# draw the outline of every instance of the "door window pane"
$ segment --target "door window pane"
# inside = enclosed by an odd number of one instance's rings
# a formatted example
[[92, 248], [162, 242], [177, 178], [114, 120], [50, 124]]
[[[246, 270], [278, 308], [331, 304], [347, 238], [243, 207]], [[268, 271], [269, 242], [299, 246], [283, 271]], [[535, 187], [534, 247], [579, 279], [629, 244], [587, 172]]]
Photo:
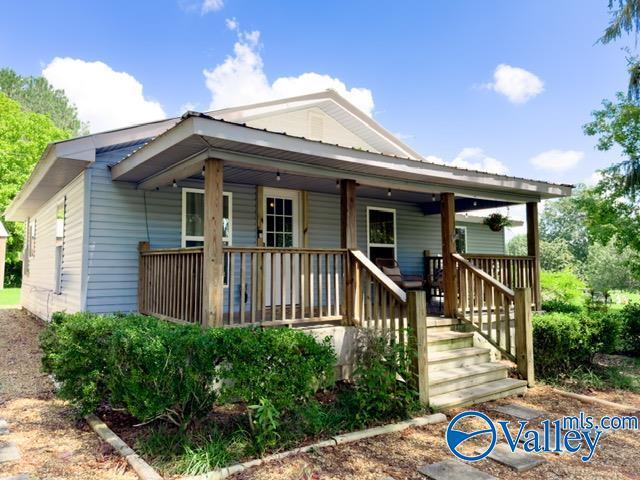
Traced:
[[266, 197], [266, 201], [267, 205], [266, 210], [266, 226], [265, 245], [268, 247], [293, 247], [293, 204], [294, 200], [289, 198]]

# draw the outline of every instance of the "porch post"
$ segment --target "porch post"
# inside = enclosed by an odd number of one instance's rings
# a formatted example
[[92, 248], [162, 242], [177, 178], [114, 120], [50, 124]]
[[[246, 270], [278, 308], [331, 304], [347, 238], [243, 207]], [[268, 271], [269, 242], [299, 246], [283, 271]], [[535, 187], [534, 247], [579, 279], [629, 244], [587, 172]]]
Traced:
[[[356, 182], [353, 180], [342, 179], [340, 182], [341, 192], [341, 221], [340, 225], [341, 239], [341, 248], [350, 250], [357, 249], [357, 219], [356, 196]], [[344, 324], [354, 324], [357, 316], [356, 308], [359, 288], [357, 264], [351, 261], [350, 254], [347, 252], [345, 270], [345, 301]]]
[[203, 273], [203, 326], [211, 327], [223, 325], [223, 296], [224, 274], [224, 259], [222, 235], [223, 231], [223, 160], [208, 158], [205, 162], [204, 193], [204, 242]]
[[541, 304], [540, 271], [539, 229], [538, 202], [528, 202], [526, 206], [527, 238], [528, 255], [534, 257], [533, 283], [531, 288], [536, 310], [541, 310]]
[[441, 225], [442, 245], [443, 267], [444, 310], [445, 317], [454, 317], [456, 312], [456, 305], [457, 301], [456, 290], [456, 278], [455, 263], [451, 254], [456, 253], [455, 238], [455, 199], [453, 193], [441, 193]]

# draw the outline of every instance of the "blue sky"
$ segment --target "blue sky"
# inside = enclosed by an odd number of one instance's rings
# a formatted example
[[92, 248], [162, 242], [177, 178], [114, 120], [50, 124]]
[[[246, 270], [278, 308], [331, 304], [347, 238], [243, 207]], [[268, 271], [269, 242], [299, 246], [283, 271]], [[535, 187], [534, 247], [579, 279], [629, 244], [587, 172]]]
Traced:
[[[88, 2], [74, 1], [6, 2], [0, 22], [0, 66], [8, 66], [23, 74], [40, 75], [44, 70], [52, 82], [70, 92], [84, 118], [95, 127], [99, 117], [108, 126], [178, 114], [186, 107], [206, 111], [209, 107], [287, 91], [287, 84], [297, 92], [327, 82], [342, 82], [349, 93], [373, 101], [372, 116], [424, 155], [431, 155], [446, 162], [459, 161], [502, 169], [510, 174], [563, 182], [583, 182], [596, 170], [616, 160], [618, 156], [594, 151], [594, 140], [583, 135], [581, 127], [601, 101], [627, 86], [624, 44], [633, 45], [633, 39], [606, 46], [593, 45], [608, 22], [607, 0], [515, 1], [437, 1], [395, 2], [331, 1], [165, 0], [152, 2], [132, 1]], [[526, 70], [530, 99], [518, 103], [490, 85], [499, 65]], [[246, 93], [233, 88], [246, 72]], [[542, 153], [542, 166], [535, 166], [530, 160]], [[323, 79], [303, 77], [310, 72], [328, 76]], [[213, 86], [206, 83], [205, 69], [213, 76]], [[291, 81], [273, 84], [284, 76]]]

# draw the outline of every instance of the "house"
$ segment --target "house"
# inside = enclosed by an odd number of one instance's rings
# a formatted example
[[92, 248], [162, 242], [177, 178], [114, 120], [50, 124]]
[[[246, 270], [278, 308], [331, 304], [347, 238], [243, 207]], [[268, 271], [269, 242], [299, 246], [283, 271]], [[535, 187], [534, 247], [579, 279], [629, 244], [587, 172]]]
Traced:
[[[537, 202], [571, 194], [571, 186], [506, 176], [431, 163], [335, 92], [328, 91], [205, 113], [189, 112], [179, 117], [81, 137], [49, 145], [28, 181], [5, 212], [7, 219], [26, 222], [22, 306], [45, 320], [56, 310], [101, 312], [138, 311], [175, 320], [213, 325], [373, 325], [386, 331], [406, 324], [407, 295], [387, 275], [420, 275], [441, 273], [444, 313], [450, 328], [464, 320], [505, 356], [513, 355], [513, 341], [498, 324], [511, 325], [516, 287], [528, 288], [539, 308]], [[494, 232], [468, 213], [479, 209], [527, 204], [529, 257], [506, 257], [504, 232]], [[375, 263], [397, 259], [401, 272], [380, 269]], [[447, 326], [442, 319], [433, 319], [440, 326]]]

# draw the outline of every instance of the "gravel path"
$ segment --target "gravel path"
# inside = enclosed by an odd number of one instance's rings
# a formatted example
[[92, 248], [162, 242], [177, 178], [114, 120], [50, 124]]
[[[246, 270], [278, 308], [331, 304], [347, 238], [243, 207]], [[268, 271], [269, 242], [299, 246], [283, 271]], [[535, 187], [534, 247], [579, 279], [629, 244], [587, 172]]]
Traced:
[[137, 478], [122, 459], [98, 440], [94, 433], [88, 429], [85, 423], [76, 421], [72, 411], [65, 403], [54, 398], [51, 382], [40, 370], [40, 351], [38, 345], [38, 335], [43, 326], [40, 321], [18, 310], [0, 309], [0, 417], [9, 423], [10, 432], [0, 438], [1, 442], [15, 442], [22, 455], [21, 461], [0, 464], [0, 478], [13, 475], [28, 474], [34, 479], [107, 479], [120, 480]]

